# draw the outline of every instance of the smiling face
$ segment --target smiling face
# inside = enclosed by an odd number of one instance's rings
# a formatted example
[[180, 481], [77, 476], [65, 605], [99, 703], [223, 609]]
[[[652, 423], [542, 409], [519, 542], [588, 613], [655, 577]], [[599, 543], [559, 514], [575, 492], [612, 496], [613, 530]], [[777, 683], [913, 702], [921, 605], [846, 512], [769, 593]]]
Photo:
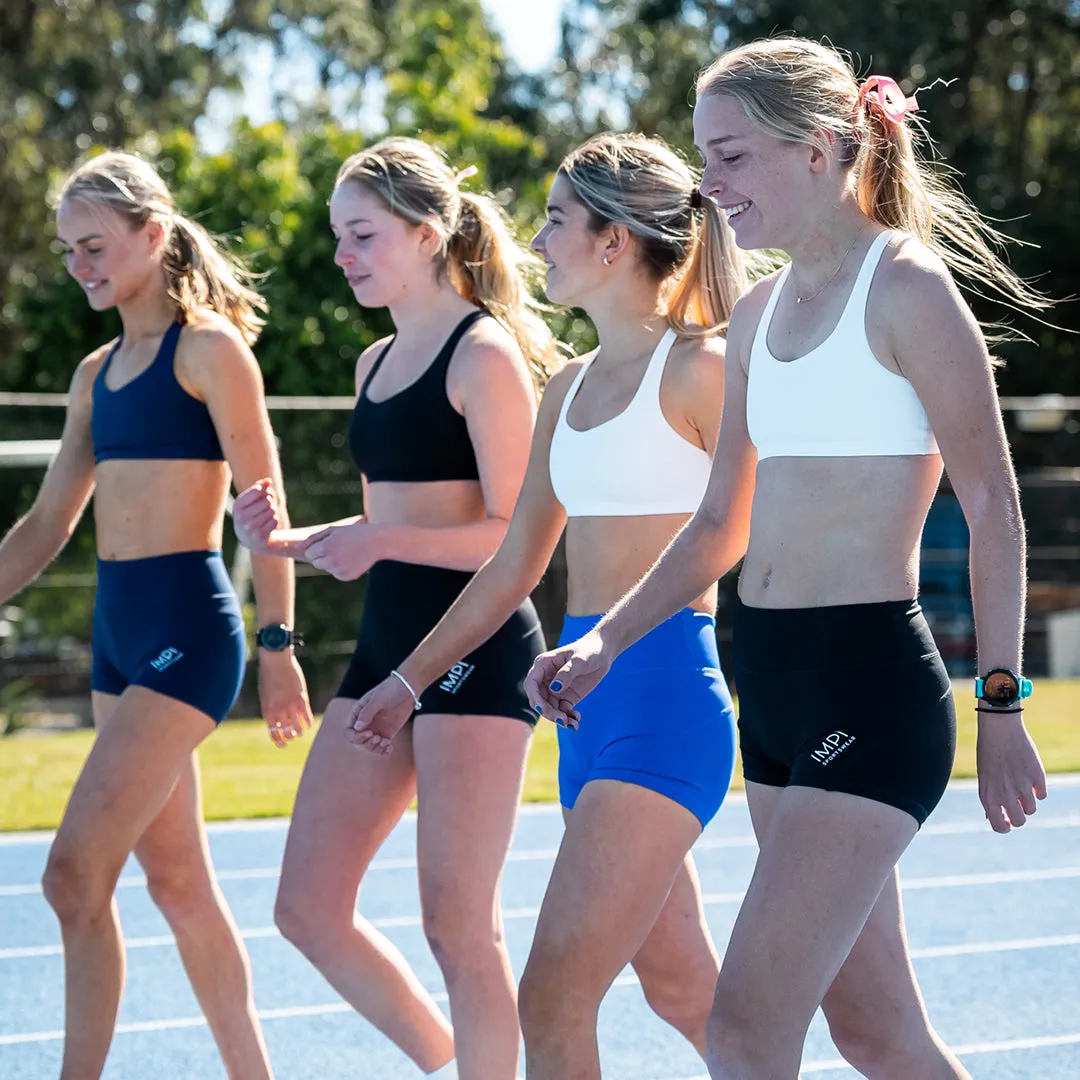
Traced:
[[552, 302], [568, 306], [584, 307], [584, 300], [610, 277], [610, 268], [603, 263], [606, 238], [603, 232], [596, 232], [590, 226], [590, 211], [577, 197], [569, 180], [563, 173], [558, 173], [552, 185], [547, 206], [547, 221], [531, 242], [532, 249], [543, 258], [547, 269], [545, 293]]
[[740, 247], [747, 250], [768, 247], [785, 248], [793, 232], [800, 232], [820, 193], [814, 179], [826, 165], [820, 151], [807, 144], [783, 140], [770, 135], [749, 119], [741, 103], [729, 94], [715, 93], [700, 97], [693, 111], [694, 138], [705, 165], [700, 189], [724, 210]]
[[101, 201], [79, 197], [69, 197], [62, 201], [57, 213], [57, 236], [63, 246], [66, 269], [83, 289], [92, 308], [100, 312], [122, 303], [146, 286], [150, 280], [161, 275], [160, 252], [163, 229], [159, 223], [152, 220], [134, 229], [131, 220]]
[[343, 271], [358, 303], [367, 308], [391, 306], [418, 282], [433, 279], [435, 274], [435, 256], [439, 248], [439, 238], [430, 224], [413, 225], [391, 211], [380, 197], [359, 182], [346, 180], [336, 187], [330, 199], [330, 226], [336, 241], [335, 262]]

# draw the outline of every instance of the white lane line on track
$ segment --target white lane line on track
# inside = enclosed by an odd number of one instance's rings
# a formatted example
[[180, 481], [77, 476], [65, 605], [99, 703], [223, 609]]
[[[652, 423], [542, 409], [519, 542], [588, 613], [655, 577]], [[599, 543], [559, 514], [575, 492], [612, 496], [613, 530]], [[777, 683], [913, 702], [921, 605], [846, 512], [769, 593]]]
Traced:
[[[1066, 1046], [1080, 1043], [1080, 1033], [1068, 1033], [1066, 1034], [1015, 1039], [966, 1045], [955, 1045], [951, 1047], [952, 1051], [960, 1057], [983, 1054], [990, 1054]], [[841, 1058], [803, 1063], [799, 1073], [803, 1076], [844, 1070], [852, 1075], [856, 1075], [849, 1064]], [[677, 1078], [677, 1080], [709, 1080], [708, 1075], [702, 1074], [697, 1076]]]
[[[986, 823], [972, 821], [931, 824], [924, 827], [919, 836], [980, 835], [989, 831]], [[729, 849], [756, 848], [756, 839], [751, 835], [738, 835], [729, 837], [704, 837], [693, 846], [696, 852]], [[280, 873], [280, 866], [217, 870], [217, 877], [220, 882], [276, 879]], [[1035, 830], [1080, 828], [1080, 812], [1052, 817], [1033, 818], [1027, 827]], [[512, 850], [507, 859], [507, 863], [518, 863], [554, 860], [558, 852], [558, 847]], [[386, 857], [373, 860], [367, 872], [417, 870], [416, 857]], [[41, 894], [40, 883], [0, 884], [0, 898]], [[138, 874], [122, 875], [117, 882], [117, 888], [145, 887], [145, 876]]]

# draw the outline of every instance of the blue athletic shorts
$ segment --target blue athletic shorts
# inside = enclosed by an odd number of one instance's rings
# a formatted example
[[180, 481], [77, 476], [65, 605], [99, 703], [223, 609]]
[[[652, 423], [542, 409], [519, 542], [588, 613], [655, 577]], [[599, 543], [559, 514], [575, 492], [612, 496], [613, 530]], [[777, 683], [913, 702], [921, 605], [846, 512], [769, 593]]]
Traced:
[[220, 551], [192, 551], [131, 560], [97, 562], [97, 590], [93, 626], [92, 690], [119, 696], [130, 685], [142, 686], [197, 708], [220, 724], [232, 707], [240, 690], [246, 663], [246, 635], [241, 611]]
[[[560, 803], [572, 810], [584, 785], [594, 779], [613, 779], [654, 790], [687, 808], [705, 826], [718, 811], [731, 781], [735, 759], [736, 727], [731, 697], [720, 669], [713, 616], [684, 608], [618, 656], [606, 678], [579, 703], [580, 723], [577, 731], [558, 727]], [[602, 616], [565, 617], [559, 644], [575, 641], [593, 628]]]

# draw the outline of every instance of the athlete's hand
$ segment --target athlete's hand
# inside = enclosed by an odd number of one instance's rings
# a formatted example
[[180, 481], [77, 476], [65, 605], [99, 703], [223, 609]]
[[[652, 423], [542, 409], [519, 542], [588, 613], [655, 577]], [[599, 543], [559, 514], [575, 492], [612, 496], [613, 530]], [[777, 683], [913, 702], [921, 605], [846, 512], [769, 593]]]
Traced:
[[562, 726], [577, 730], [580, 717], [576, 709], [579, 702], [598, 685], [608, 671], [614, 658], [607, 655], [601, 635], [594, 631], [576, 641], [538, 656], [525, 680], [524, 687], [530, 703], [539, 714]]
[[978, 715], [977, 764], [979, 795], [989, 823], [996, 832], [1005, 833], [1024, 824], [1027, 817], [1035, 813], [1038, 800], [1047, 796], [1046, 775], [1036, 747], [1024, 725], [1021, 714], [993, 715], [985, 712]]
[[345, 525], [331, 525], [309, 537], [303, 547], [303, 558], [316, 567], [343, 581], [354, 580], [368, 572], [373, 564], [386, 556], [383, 547], [384, 530], [377, 526], [361, 522]]
[[264, 478], [240, 493], [234, 501], [232, 510], [233, 524], [238, 541], [256, 555], [277, 554], [276, 547], [273, 543], [272, 534], [280, 525], [277, 495], [270, 479]]
[[394, 738], [414, 712], [414, 701], [408, 690], [397, 678], [390, 676], [368, 692], [354, 704], [346, 725], [346, 739], [353, 746], [366, 751], [383, 755], [391, 752]]
[[271, 739], [276, 746], [283, 748], [293, 739], [302, 736], [304, 730], [310, 727], [313, 719], [303, 672], [291, 649], [276, 653], [259, 649], [259, 692], [261, 709]]

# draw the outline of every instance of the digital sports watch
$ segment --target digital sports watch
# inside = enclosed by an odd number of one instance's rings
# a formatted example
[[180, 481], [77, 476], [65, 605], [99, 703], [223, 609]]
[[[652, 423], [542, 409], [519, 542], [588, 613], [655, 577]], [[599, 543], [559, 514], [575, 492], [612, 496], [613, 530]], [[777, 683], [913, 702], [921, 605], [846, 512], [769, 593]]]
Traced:
[[[978, 700], [999, 710], [1017, 706], [1019, 702], [1031, 696], [1033, 691], [1033, 682], [1005, 668], [996, 668], [989, 671], [975, 682], [975, 693]], [[1019, 711], [1019, 707], [1012, 710]]]
[[255, 639], [257, 646], [272, 652], [283, 652], [291, 646], [303, 644], [303, 638], [298, 632], [283, 624], [270, 624], [259, 629]]

